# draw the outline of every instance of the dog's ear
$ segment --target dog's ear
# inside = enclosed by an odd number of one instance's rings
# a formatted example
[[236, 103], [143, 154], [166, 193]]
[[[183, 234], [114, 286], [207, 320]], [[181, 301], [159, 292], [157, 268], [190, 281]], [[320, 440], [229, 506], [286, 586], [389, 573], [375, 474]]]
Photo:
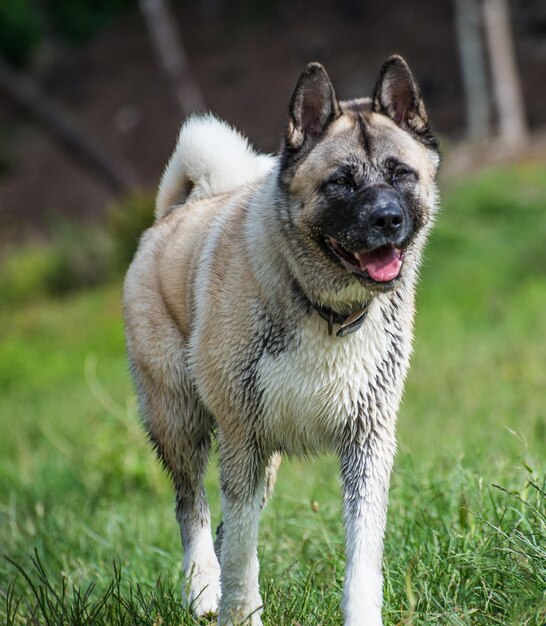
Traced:
[[423, 143], [429, 147], [437, 149], [438, 145], [429, 127], [428, 116], [418, 86], [408, 65], [402, 57], [395, 55], [389, 58], [382, 66], [374, 91], [372, 102], [372, 110], [390, 117], [399, 126], [412, 134]]
[[288, 124], [285, 139], [287, 147], [297, 151], [304, 146], [311, 146], [319, 139], [330, 123], [339, 117], [341, 113], [330, 78], [322, 65], [316, 62], [308, 64], [298, 80], [290, 102]]

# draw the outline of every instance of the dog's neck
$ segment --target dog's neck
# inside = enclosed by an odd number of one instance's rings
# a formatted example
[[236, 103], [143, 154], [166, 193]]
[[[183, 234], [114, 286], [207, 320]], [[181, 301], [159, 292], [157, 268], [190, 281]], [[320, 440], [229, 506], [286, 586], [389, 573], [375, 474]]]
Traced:
[[371, 302], [370, 299], [358, 305], [348, 313], [341, 313], [330, 307], [311, 301], [301, 286], [296, 279], [293, 279], [293, 289], [300, 299], [305, 302], [309, 311], [314, 309], [323, 320], [327, 321], [327, 332], [330, 337], [333, 333], [334, 324], [341, 326], [336, 333], [336, 337], [343, 337], [360, 329], [366, 319]]

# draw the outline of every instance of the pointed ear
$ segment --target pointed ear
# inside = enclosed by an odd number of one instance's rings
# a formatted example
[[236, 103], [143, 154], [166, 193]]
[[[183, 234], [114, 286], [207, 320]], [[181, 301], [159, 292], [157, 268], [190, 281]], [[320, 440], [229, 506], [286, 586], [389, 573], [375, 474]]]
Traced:
[[315, 143], [331, 122], [338, 118], [341, 113], [331, 81], [323, 66], [318, 63], [310, 63], [300, 76], [290, 100], [288, 125], [285, 138], [287, 146], [297, 151], [305, 144], [311, 145]]
[[374, 91], [372, 102], [372, 111], [380, 113], [389, 117], [399, 126], [413, 135], [428, 147], [438, 149], [438, 144], [429, 127], [428, 116], [418, 86], [408, 65], [402, 57], [394, 55], [383, 64]]

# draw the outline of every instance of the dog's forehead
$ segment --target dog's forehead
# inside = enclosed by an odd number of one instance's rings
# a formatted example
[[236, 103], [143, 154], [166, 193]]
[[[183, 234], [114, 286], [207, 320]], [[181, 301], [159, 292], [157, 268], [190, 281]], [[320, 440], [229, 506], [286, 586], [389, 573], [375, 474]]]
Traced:
[[389, 158], [395, 158], [408, 165], [426, 177], [434, 178], [434, 162], [428, 149], [384, 115], [356, 110], [346, 109], [342, 115], [331, 124], [326, 134], [305, 159], [300, 168], [302, 174], [319, 176], [334, 169], [347, 161], [348, 157], [366, 162], [378, 163]]

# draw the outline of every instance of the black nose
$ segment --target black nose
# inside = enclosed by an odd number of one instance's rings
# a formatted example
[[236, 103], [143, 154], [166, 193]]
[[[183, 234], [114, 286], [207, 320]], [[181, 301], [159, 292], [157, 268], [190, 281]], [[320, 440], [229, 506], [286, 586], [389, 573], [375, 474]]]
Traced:
[[370, 225], [378, 229], [385, 234], [392, 234], [399, 230], [403, 224], [404, 219], [402, 210], [399, 205], [393, 202], [388, 202], [388, 203], [375, 209], [370, 216]]

